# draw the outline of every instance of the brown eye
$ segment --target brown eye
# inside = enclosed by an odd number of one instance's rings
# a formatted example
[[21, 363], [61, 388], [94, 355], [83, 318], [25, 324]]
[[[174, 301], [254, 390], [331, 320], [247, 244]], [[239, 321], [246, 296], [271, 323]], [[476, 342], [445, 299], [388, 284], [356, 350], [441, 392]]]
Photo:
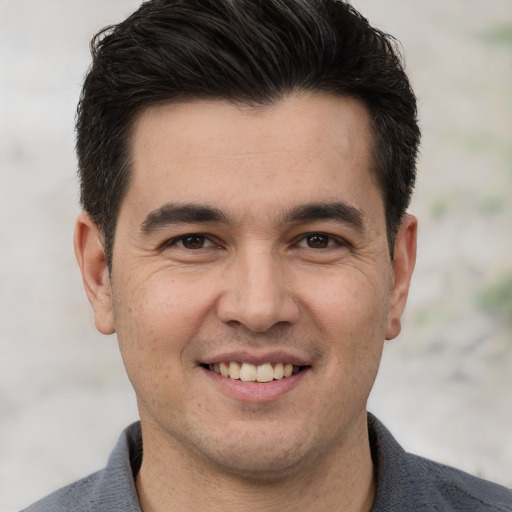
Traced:
[[329, 246], [330, 237], [324, 234], [316, 233], [306, 236], [306, 242], [308, 247], [316, 249], [321, 249], [325, 248]]
[[186, 235], [181, 238], [181, 242], [183, 246], [184, 247], [188, 249], [200, 249], [204, 247], [205, 243], [205, 237], [200, 235]]
[[194, 233], [189, 233], [172, 239], [167, 242], [162, 246], [162, 250], [183, 249], [188, 250], [193, 250], [208, 249], [218, 247], [208, 236], [200, 234]]

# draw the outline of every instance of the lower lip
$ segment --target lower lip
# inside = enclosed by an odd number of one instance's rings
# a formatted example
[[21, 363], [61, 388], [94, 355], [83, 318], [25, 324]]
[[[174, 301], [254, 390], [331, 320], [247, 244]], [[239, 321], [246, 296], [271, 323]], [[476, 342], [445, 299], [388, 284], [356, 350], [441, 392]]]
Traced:
[[276, 380], [264, 383], [254, 382], [246, 382], [225, 377], [205, 368], [201, 367], [201, 369], [223, 392], [236, 399], [247, 402], [267, 402], [279, 399], [298, 385], [304, 378], [309, 373], [310, 369], [306, 368], [291, 376]]

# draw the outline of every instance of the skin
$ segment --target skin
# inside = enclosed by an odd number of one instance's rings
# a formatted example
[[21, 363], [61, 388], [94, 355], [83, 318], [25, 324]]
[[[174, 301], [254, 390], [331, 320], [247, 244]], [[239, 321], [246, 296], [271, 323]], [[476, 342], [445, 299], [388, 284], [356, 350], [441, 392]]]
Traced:
[[[98, 329], [105, 334], [116, 332], [127, 372], [137, 395], [144, 440], [144, 460], [136, 482], [143, 511], [175, 510], [216, 510], [370, 510], [376, 492], [366, 426], [366, 402], [378, 370], [384, 341], [397, 336], [415, 261], [416, 219], [406, 216], [398, 234], [393, 262], [389, 254], [382, 197], [371, 168], [371, 137], [368, 111], [358, 100], [324, 95], [291, 95], [272, 106], [244, 107], [221, 101], [198, 101], [153, 107], [144, 112], [134, 127], [132, 139], [133, 177], [120, 210], [114, 248], [111, 280], [108, 275], [101, 234], [85, 212], [77, 221], [75, 248]], [[204, 368], [204, 363], [233, 359], [264, 363], [291, 359], [305, 369], [283, 385], [230, 381]], [[336, 205], [315, 214], [311, 205]], [[201, 218], [197, 207], [208, 210]]]

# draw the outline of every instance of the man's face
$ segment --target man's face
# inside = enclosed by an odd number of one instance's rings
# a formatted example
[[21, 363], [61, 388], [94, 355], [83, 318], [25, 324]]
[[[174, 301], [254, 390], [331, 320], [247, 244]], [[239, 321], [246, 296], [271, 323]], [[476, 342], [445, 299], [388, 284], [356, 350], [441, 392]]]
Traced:
[[[378, 369], [384, 339], [396, 336], [411, 273], [390, 262], [382, 197], [371, 170], [369, 114], [358, 100], [320, 95], [290, 96], [273, 106], [255, 108], [239, 107], [227, 102], [200, 101], [149, 108], [137, 122], [132, 137], [133, 175], [120, 211], [113, 253], [112, 287], [103, 279], [104, 299], [94, 303], [98, 328], [106, 333], [116, 331], [127, 371], [136, 393], [146, 442], [151, 438], [218, 468], [254, 475], [285, 472], [340, 450], [365, 433], [366, 401]], [[398, 238], [398, 266], [403, 251], [400, 244], [408, 236]]]

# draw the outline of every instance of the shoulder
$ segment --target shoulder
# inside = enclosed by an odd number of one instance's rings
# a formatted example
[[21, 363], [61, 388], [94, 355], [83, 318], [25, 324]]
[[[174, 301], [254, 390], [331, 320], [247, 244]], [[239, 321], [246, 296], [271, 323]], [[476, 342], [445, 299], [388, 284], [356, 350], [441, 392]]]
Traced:
[[96, 504], [98, 500], [100, 491], [102, 487], [104, 479], [104, 470], [102, 470], [74, 483], [56, 491], [25, 509], [21, 512], [67, 512], [71, 510], [83, 512], [88, 511], [100, 510]]
[[377, 495], [373, 512], [404, 511], [424, 512], [429, 511], [456, 512], [512, 512], [512, 491], [502, 486], [476, 477], [457, 469], [405, 452], [386, 428], [374, 416], [368, 414], [368, 426], [372, 456], [376, 467], [377, 483]]
[[425, 499], [432, 504], [438, 504], [438, 510], [449, 511], [500, 512], [512, 512], [512, 491], [502, 486], [471, 475], [455, 468], [438, 463], [415, 455], [407, 454], [406, 458], [410, 476], [417, 481], [411, 483], [418, 493], [422, 493]]
[[25, 509], [22, 512], [90, 512], [140, 512], [134, 478], [140, 467], [143, 452], [141, 432], [139, 423], [135, 423], [126, 429], [121, 435], [109, 458], [106, 468], [56, 491]]

